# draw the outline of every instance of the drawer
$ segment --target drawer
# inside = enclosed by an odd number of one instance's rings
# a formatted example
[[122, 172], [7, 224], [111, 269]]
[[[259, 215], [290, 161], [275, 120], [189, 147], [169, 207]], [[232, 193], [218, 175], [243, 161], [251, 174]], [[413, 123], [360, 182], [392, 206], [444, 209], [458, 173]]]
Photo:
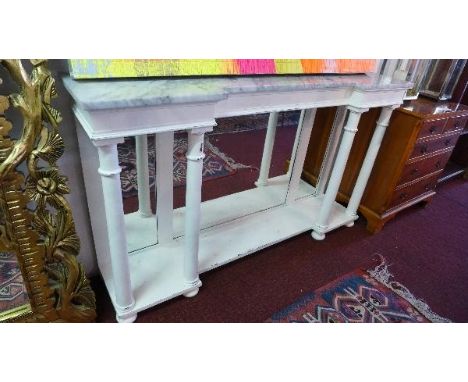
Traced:
[[466, 117], [461, 117], [451, 118], [447, 121], [444, 132], [459, 130], [460, 130], [464, 128], [468, 119], [468, 116], [464, 116]]
[[437, 171], [444, 168], [452, 152], [453, 151], [449, 150], [439, 154], [411, 163], [407, 164], [404, 168], [399, 182], [400, 185], [410, 182], [416, 179]]
[[410, 159], [418, 158], [419, 157], [429, 155], [435, 152], [446, 148], [455, 146], [458, 139], [459, 134], [455, 133], [457, 134], [445, 135], [436, 139], [425, 141], [417, 141], [410, 156]]
[[445, 119], [440, 119], [442, 120], [437, 120], [427, 121], [423, 122], [418, 138], [426, 138], [431, 136], [435, 136], [440, 134], [443, 132], [445, 124], [447, 120]]
[[440, 171], [433, 175], [412, 183], [404, 187], [395, 190], [393, 194], [392, 199], [389, 205], [389, 208], [395, 207], [402, 204], [407, 202], [419, 196], [429, 192], [435, 189], [439, 177]]

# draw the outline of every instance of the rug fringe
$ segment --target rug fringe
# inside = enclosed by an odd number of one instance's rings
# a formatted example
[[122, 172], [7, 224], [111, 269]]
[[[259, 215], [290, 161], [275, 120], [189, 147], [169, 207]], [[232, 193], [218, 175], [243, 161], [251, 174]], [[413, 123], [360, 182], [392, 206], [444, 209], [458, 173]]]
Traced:
[[367, 270], [370, 276], [386, 286], [400, 296], [408, 301], [422, 314], [429, 320], [436, 323], [450, 323], [451, 321], [438, 315], [431, 310], [427, 303], [422, 300], [417, 298], [402, 284], [396, 281], [391, 280], [395, 277], [390, 272], [386, 261], [383, 256], [379, 255], [381, 263], [371, 270]]
[[258, 168], [253, 166], [245, 165], [237, 162], [233, 159], [225, 154], [225, 153], [221, 152], [219, 148], [213, 145], [209, 140], [210, 139], [206, 139], [205, 142], [205, 146], [208, 146], [211, 151], [221, 158], [227, 163], [234, 169], [245, 169], [250, 168], [258, 170]]

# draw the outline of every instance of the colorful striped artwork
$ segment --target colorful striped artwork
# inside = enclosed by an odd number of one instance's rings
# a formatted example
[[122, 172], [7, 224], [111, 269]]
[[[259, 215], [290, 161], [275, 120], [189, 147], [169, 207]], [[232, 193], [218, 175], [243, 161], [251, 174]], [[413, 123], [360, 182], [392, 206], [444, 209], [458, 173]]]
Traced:
[[320, 74], [371, 73], [377, 71], [377, 60], [369, 59], [73, 59], [69, 61], [71, 76], [76, 79], [113, 78], [192, 76], [241, 75], [267, 75], [290, 74]]

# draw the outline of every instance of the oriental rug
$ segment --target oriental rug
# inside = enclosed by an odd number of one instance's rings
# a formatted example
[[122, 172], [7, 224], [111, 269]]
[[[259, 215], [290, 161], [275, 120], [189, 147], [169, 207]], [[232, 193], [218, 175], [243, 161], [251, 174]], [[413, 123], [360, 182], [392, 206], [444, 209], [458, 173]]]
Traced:
[[[210, 142], [209, 137], [206, 137], [204, 147], [205, 157], [203, 163], [203, 181], [210, 180], [235, 174], [238, 169], [252, 167], [238, 163], [233, 159], [224, 154], [215, 146]], [[137, 179], [136, 160], [135, 141], [133, 137], [125, 139], [123, 144], [118, 145], [118, 149], [119, 163], [122, 168], [121, 176], [121, 181], [122, 193], [124, 198], [131, 197], [137, 195], [138, 189]], [[186, 135], [176, 135], [174, 139], [173, 164], [173, 177], [174, 187], [185, 185], [186, 179], [187, 163], [186, 159], [187, 143]], [[156, 163], [155, 144], [153, 136], [148, 136], [148, 160], [150, 188], [155, 185], [155, 167]]]
[[313, 292], [304, 295], [292, 304], [273, 315], [267, 322], [278, 323], [416, 323], [439, 322], [449, 322], [451, 321], [434, 313], [425, 302], [417, 298], [405, 287], [401, 284], [392, 280], [393, 276], [389, 272], [384, 260], [382, 263], [372, 270], [359, 269], [338, 278]]
[[[206, 135], [210, 135], [245, 132], [248, 131], [266, 129], [268, 124], [269, 115], [267, 112], [262, 114], [248, 115], [217, 119], [217, 125], [212, 132]], [[298, 124], [300, 116], [300, 111], [289, 111], [285, 112], [280, 112], [278, 116], [278, 121], [277, 128], [296, 128]]]
[[[220, 150], [210, 142], [210, 137], [222, 134], [233, 134], [266, 129], [268, 122], [269, 114], [257, 114], [235, 117], [217, 119], [217, 125], [212, 132], [205, 134], [205, 158], [203, 162], [203, 181], [214, 179], [235, 174], [238, 169], [246, 168], [255, 169], [257, 168], [238, 163]], [[118, 145], [119, 162], [122, 169], [120, 176], [123, 198], [137, 196], [138, 190], [136, 164], [135, 141], [134, 137], [127, 137], [123, 144]], [[174, 188], [185, 184], [187, 168], [187, 162], [185, 156], [187, 149], [187, 136], [179, 133], [174, 136]], [[278, 118], [278, 128], [296, 128], [299, 121], [300, 111], [288, 111], [279, 113]], [[148, 136], [148, 162], [150, 182], [150, 187], [154, 186], [156, 180], [155, 175], [156, 154], [154, 147], [154, 136]]]
[[[250, 115], [217, 119], [217, 125], [213, 131], [205, 135], [205, 154], [203, 170], [203, 181], [210, 180], [235, 174], [238, 169], [247, 168], [257, 170], [257, 168], [238, 163], [232, 158], [228, 156], [210, 142], [210, 137], [222, 134], [232, 134], [266, 129], [268, 122], [269, 114]], [[123, 144], [118, 145], [119, 162], [122, 168], [121, 177], [121, 183], [122, 193], [124, 198], [136, 196], [138, 192], [136, 162], [135, 141], [133, 137], [127, 137]], [[187, 147], [187, 139], [185, 134], [175, 134], [174, 145], [174, 187], [183, 186], [186, 180], [186, 160], [185, 155]], [[296, 128], [300, 117], [300, 111], [279, 112], [278, 123], [278, 128]], [[148, 155], [150, 187], [155, 185], [155, 159], [154, 136], [148, 136]]]
[[22, 275], [14, 253], [8, 252], [0, 251], [0, 316], [5, 313], [21, 306], [29, 302], [28, 296], [24, 285]]

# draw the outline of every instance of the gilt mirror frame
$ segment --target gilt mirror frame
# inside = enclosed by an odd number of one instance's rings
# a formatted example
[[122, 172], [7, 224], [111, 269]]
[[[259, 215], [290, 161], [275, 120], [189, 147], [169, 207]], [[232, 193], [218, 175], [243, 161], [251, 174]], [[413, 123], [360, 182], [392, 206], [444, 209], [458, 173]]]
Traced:
[[[15, 253], [29, 299], [29, 304], [11, 310], [2, 317], [2, 321], [25, 322], [90, 322], [96, 319], [95, 297], [83, 268], [76, 258], [80, 248], [70, 205], [65, 197], [70, 191], [67, 178], [61, 174], [57, 162], [64, 152], [64, 142], [59, 133], [60, 112], [52, 107], [51, 102], [56, 95], [55, 81], [47, 67], [47, 60], [30, 60], [33, 69], [28, 73], [21, 60], [0, 60], [0, 64], [5, 70], [0, 74], [9, 76], [17, 86], [17, 93], [3, 94], [0, 77], [0, 250]], [[14, 126], [6, 115], [11, 107], [20, 111], [23, 126]], [[11, 138], [10, 134], [15, 128], [18, 139]]]

